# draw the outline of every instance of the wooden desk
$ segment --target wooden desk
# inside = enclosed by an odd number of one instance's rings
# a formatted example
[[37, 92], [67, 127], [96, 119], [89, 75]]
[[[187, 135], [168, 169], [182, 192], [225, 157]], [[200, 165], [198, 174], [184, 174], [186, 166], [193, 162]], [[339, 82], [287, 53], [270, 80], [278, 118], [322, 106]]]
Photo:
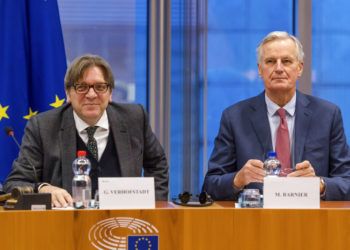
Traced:
[[[98, 222], [109, 218], [122, 217], [137, 218], [148, 222], [156, 227], [159, 232], [159, 249], [165, 250], [180, 249], [198, 250], [215, 249], [255, 249], [273, 250], [304, 249], [308, 250], [317, 249], [350, 249], [350, 202], [321, 202], [321, 209], [286, 209], [282, 210], [276, 209], [235, 209], [232, 202], [217, 202], [213, 206], [202, 208], [179, 207], [171, 203], [159, 202], [156, 209], [146, 210], [109, 210], [21, 211], [0, 211], [0, 234], [1, 238], [0, 249], [9, 250], [34, 250], [43, 249], [48, 250], [95, 249], [89, 240], [89, 230]], [[112, 232], [117, 235], [131, 233], [123, 228], [116, 228]]]

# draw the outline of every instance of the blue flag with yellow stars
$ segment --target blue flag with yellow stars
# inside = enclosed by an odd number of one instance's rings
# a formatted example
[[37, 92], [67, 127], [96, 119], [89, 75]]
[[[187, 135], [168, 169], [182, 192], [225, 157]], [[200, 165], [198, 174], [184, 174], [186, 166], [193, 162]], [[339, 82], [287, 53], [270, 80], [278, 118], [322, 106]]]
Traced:
[[128, 250], [158, 250], [158, 236], [156, 235], [130, 235], [132, 236], [128, 236]]
[[25, 123], [33, 116], [44, 111], [61, 106], [65, 102], [64, 83], [64, 77], [66, 69], [66, 60], [62, 32], [59, 15], [57, 0], [0, 0], [0, 182], [4, 181], [11, 168], [13, 160], [17, 157], [19, 150], [11, 138], [6, 135], [5, 128], [9, 126], [13, 128], [16, 138], [20, 141], [23, 135]]

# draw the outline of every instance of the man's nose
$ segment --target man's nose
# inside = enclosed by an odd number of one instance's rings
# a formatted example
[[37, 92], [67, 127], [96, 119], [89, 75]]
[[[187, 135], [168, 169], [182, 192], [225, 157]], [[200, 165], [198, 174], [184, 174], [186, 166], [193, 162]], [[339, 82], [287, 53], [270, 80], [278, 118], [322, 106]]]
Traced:
[[95, 88], [89, 88], [88, 93], [87, 91], [86, 96], [91, 98], [92, 97], [96, 97], [97, 95], [97, 94], [94, 89]]
[[275, 71], [278, 72], [282, 72], [283, 70], [283, 65], [281, 60], [277, 60], [275, 67]]
[[283, 71], [283, 65], [281, 60], [277, 60], [275, 69], [278, 73], [279, 72]]

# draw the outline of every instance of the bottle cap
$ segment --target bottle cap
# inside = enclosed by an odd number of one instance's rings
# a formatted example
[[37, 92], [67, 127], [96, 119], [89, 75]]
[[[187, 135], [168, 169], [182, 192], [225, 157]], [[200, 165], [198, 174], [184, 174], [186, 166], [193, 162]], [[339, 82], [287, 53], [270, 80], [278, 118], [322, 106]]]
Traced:
[[275, 151], [272, 151], [268, 152], [268, 157], [276, 157], [277, 156]]
[[78, 150], [80, 151], [77, 151], [77, 155], [78, 157], [82, 157], [86, 156], [86, 151], [82, 150]]

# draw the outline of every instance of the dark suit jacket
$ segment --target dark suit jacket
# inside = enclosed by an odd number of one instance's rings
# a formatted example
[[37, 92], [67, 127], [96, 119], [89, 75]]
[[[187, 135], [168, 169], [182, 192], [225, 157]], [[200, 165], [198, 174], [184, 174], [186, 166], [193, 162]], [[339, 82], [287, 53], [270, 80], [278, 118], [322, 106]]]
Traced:
[[[76, 138], [76, 129], [73, 114], [73, 110], [70, 104], [67, 104], [62, 107], [42, 113], [31, 118], [26, 126], [21, 148], [18, 159], [14, 161], [11, 173], [8, 176], [4, 186], [8, 192], [18, 185], [34, 185], [35, 181], [33, 171], [29, 165], [28, 161], [35, 166], [37, 172], [39, 177], [39, 182], [46, 182], [65, 189], [71, 194], [73, 173], [72, 170], [72, 163], [76, 156], [77, 143]], [[136, 177], [142, 175], [142, 168], [144, 176], [153, 176], [155, 180], [156, 200], [167, 200], [168, 192], [168, 166], [165, 154], [155, 135], [153, 133], [149, 125], [146, 113], [141, 105], [129, 104], [122, 104], [110, 103], [107, 108], [107, 113], [109, 121], [109, 126], [113, 133], [116, 150], [120, 164], [121, 176], [126, 177]]]
[[[297, 91], [296, 102], [296, 112], [294, 132], [294, 149], [292, 155], [293, 165], [308, 159], [314, 168], [317, 176], [323, 176], [326, 184], [325, 200], [348, 200], [350, 188], [350, 154], [343, 128], [341, 113], [338, 107], [328, 102], [312, 96], [305, 95]], [[249, 159], [259, 159], [263, 161], [268, 151], [272, 151], [272, 143], [264, 92], [258, 96], [245, 100], [227, 108], [222, 115], [219, 132], [215, 140], [215, 145], [209, 163], [203, 187], [215, 200], [237, 199], [237, 191], [232, 187], [233, 179], [237, 173]], [[252, 183], [246, 188], [262, 188], [262, 184]]]

